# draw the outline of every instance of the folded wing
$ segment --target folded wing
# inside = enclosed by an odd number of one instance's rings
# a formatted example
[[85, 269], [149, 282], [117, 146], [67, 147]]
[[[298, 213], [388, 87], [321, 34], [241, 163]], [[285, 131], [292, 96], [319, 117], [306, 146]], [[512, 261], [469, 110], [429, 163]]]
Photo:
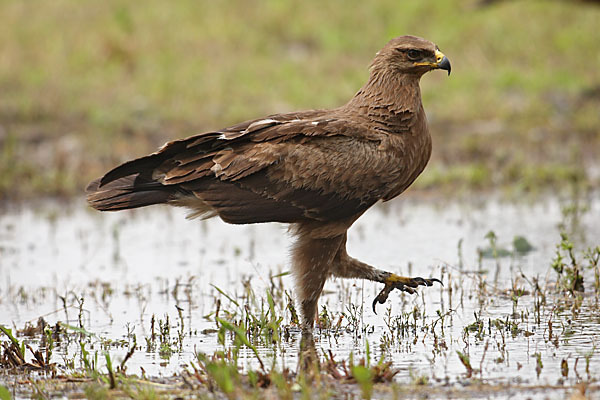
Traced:
[[167, 143], [156, 153], [122, 164], [88, 186], [88, 200], [92, 206], [100, 210], [116, 210], [145, 206], [150, 204], [167, 203], [190, 207], [194, 216], [208, 217], [218, 215], [226, 222], [240, 224], [262, 222], [298, 222], [307, 219], [325, 221], [335, 220], [357, 214], [365, 210], [380, 198], [382, 183], [376, 175], [386, 161], [378, 151], [382, 138], [330, 111], [314, 110], [273, 116], [247, 122], [216, 132], [210, 132]]

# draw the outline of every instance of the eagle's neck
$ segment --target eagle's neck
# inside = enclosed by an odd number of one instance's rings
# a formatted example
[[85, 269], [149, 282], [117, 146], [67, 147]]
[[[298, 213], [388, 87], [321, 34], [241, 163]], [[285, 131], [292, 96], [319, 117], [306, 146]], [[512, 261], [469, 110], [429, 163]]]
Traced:
[[346, 106], [354, 113], [362, 114], [372, 120], [386, 124], [393, 128], [400, 120], [404, 121], [401, 125], [406, 126], [407, 119], [421, 118], [423, 111], [419, 84], [420, 76], [412, 74], [403, 74], [391, 71], [372, 71], [369, 80], [356, 94]]

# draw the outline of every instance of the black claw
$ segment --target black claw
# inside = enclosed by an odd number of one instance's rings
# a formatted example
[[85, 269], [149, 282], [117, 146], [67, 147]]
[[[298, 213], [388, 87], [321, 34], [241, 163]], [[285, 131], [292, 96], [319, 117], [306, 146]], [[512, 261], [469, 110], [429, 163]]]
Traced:
[[443, 287], [444, 285], [442, 281], [436, 278], [430, 278], [430, 281], [433, 282], [437, 282], [441, 284]]
[[372, 304], [372, 307], [374, 314], [378, 315], [377, 314], [376, 309], [376, 305], [378, 302], [378, 298], [375, 298]]
[[376, 297], [373, 302], [372, 307], [375, 314], [377, 314], [376, 311], [376, 305], [377, 303], [382, 304], [384, 304], [387, 299], [389, 294], [393, 288], [392, 286], [385, 286], [381, 291]]
[[377, 316], [376, 307], [377, 303], [382, 304], [384, 304], [387, 299], [387, 294], [384, 296], [382, 296], [383, 292], [383, 290], [374, 300], [372, 305], [373, 311]]

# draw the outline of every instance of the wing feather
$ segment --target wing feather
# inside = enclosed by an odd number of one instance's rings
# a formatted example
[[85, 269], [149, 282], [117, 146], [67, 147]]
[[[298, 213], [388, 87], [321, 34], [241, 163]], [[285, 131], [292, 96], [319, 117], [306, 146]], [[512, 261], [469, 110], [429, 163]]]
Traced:
[[276, 115], [246, 122], [215, 132], [209, 132], [168, 143], [155, 153], [126, 163], [107, 173], [100, 181], [100, 187], [114, 181], [143, 171], [165, 187], [176, 188], [187, 196], [193, 195], [200, 201], [199, 214], [206, 214], [206, 206], [230, 223], [248, 223], [274, 221], [285, 222], [296, 222], [304, 219], [333, 220], [354, 215], [367, 209], [382, 196], [381, 191], [386, 183], [378, 174], [390, 160], [380, 154], [380, 147], [385, 135], [378, 133], [359, 121], [353, 121], [331, 111], [313, 110], [304, 112]]

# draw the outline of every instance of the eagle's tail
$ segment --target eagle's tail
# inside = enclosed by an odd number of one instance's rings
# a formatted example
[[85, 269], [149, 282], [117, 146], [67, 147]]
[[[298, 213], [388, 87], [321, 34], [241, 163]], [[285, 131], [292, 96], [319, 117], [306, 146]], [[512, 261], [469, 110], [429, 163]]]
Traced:
[[86, 189], [88, 203], [94, 208], [101, 211], [113, 211], [136, 208], [156, 204], [167, 203], [176, 197], [177, 191], [156, 181], [152, 181], [141, 178], [140, 175], [132, 175], [120, 178], [101, 186], [101, 178], [95, 180], [90, 183]]
[[127, 162], [113, 169], [103, 176], [91, 182], [86, 188], [88, 204], [99, 211], [114, 211], [135, 208], [164, 203], [174, 200], [182, 190], [176, 186], [165, 185], [152, 178], [153, 171], [164, 161], [164, 157], [157, 153]]

